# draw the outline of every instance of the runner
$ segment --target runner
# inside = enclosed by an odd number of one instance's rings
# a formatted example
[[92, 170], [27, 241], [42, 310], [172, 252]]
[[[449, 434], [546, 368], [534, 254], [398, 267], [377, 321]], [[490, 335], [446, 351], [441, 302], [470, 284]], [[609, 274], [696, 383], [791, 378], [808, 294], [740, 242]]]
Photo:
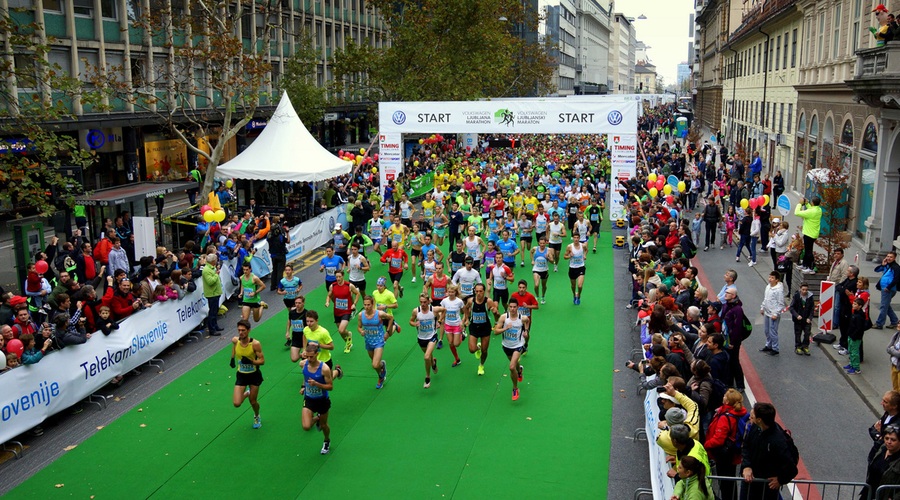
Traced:
[[304, 431], [308, 431], [314, 426], [323, 433], [324, 441], [320, 453], [324, 455], [330, 452], [330, 428], [328, 422], [328, 414], [331, 407], [331, 401], [329, 395], [329, 391], [333, 390], [333, 383], [332, 372], [329, 366], [319, 360], [318, 356], [320, 351], [319, 346], [316, 342], [308, 342], [305, 348], [304, 358], [300, 363], [304, 380], [304, 384], [301, 393], [304, 399], [301, 420]]
[[263, 308], [269, 308], [261, 299], [259, 294], [266, 289], [266, 285], [262, 281], [251, 272], [251, 264], [245, 261], [242, 266], [243, 273], [240, 278], [241, 287], [242, 307], [242, 320], [249, 320], [251, 311], [253, 311], [253, 316], [255, 323], [260, 321]]
[[447, 335], [450, 348], [455, 360], [451, 367], [459, 366], [461, 361], [458, 355], [457, 349], [461, 342], [467, 319], [464, 318], [463, 311], [465, 304], [458, 296], [458, 287], [454, 285], [447, 286], [447, 296], [440, 302], [440, 307], [444, 308], [442, 333]]
[[301, 358], [301, 351], [304, 347], [306, 341], [303, 333], [306, 323], [305, 297], [299, 295], [295, 300], [295, 306], [289, 310], [287, 326], [285, 334], [286, 340], [286, 346], [290, 347], [290, 357], [292, 362], [298, 362]]
[[[231, 368], [237, 368], [236, 380], [233, 397], [234, 407], [240, 408], [245, 400], [249, 398], [254, 414], [253, 429], [261, 428], [260, 407], [257, 399], [260, 385], [264, 381], [260, 368], [265, 362], [260, 342], [250, 337], [251, 324], [248, 320], [243, 319], [237, 322], [238, 336], [232, 338], [232, 350], [230, 364]], [[235, 359], [239, 360], [237, 366]]]
[[[378, 375], [378, 381], [375, 389], [381, 389], [384, 384], [387, 372], [386, 363], [382, 358], [384, 345], [387, 338], [385, 331], [391, 331], [393, 327], [393, 317], [382, 311], [375, 309], [375, 299], [371, 296], [367, 296], [363, 299], [364, 309], [360, 314], [358, 320], [358, 331], [365, 339], [365, 348], [372, 362], [372, 366]], [[387, 320], [387, 330], [382, 322]]]
[[412, 228], [412, 218], [417, 211], [412, 203], [410, 202], [407, 194], [403, 193], [401, 196], [401, 200], [399, 204], [399, 215], [401, 223], [408, 228]]
[[395, 241], [402, 250], [409, 236], [410, 229], [401, 223], [401, 219], [398, 215], [394, 215], [392, 219], [393, 223], [388, 229], [389, 240], [386, 244], [388, 248], [392, 248], [393, 244]]
[[586, 245], [582, 244], [577, 228], [573, 233], [573, 242], [567, 246], [564, 257], [565, 259], [569, 260], [569, 276], [573, 297], [573, 303], [580, 306], [580, 299], [584, 282], [586, 254]]
[[349, 353], [353, 346], [351, 333], [346, 329], [350, 320], [356, 309], [356, 306], [360, 296], [359, 290], [353, 285], [344, 281], [344, 272], [340, 270], [336, 272], [336, 281], [329, 290], [326, 297], [325, 306], [327, 308], [331, 306], [331, 302], [334, 301], [334, 308], [333, 312], [335, 325], [338, 326], [338, 332], [345, 342], [345, 346], [344, 353]]
[[484, 365], [488, 356], [491, 331], [491, 324], [487, 312], [492, 312], [496, 320], [498, 316], [497, 304], [486, 296], [486, 289], [484, 284], [480, 283], [474, 287], [474, 296], [468, 299], [465, 311], [466, 317], [469, 323], [469, 337], [468, 344], [470, 353], [474, 353], [479, 362], [477, 373], [479, 376], [484, 375]]
[[514, 271], [503, 262], [503, 254], [498, 252], [495, 257], [494, 264], [488, 267], [488, 272], [489, 276], [487, 280], [487, 286], [492, 289], [492, 299], [500, 304], [507, 304], [509, 297], [508, 282], [513, 282], [514, 278]]
[[400, 283], [403, 275], [403, 271], [409, 268], [408, 261], [408, 257], [405, 251], [401, 249], [399, 241], [392, 241], [392, 246], [390, 250], [384, 252], [379, 260], [383, 263], [389, 263], [389, 275], [392, 282], [395, 296], [403, 298], [403, 288]]
[[326, 257], [321, 259], [319, 273], [324, 272], [326, 289], [330, 289], [336, 280], [335, 275], [336, 271], [342, 270], [346, 263], [344, 259], [336, 255], [333, 247], [329, 245], [326, 249]]
[[434, 218], [436, 210], [435, 211], [436, 203], [432, 197], [432, 192], [425, 193], [425, 199], [421, 202], [422, 212], [422, 219], [419, 225], [426, 232], [432, 230], [431, 224]]
[[478, 228], [470, 225], [467, 230], [468, 235], [464, 241], [467, 256], [473, 260], [473, 266], [476, 271], [480, 271], [483, 255], [486, 249], [486, 244], [476, 233]]
[[426, 232], [420, 228], [419, 222], [412, 222], [412, 230], [410, 234], [410, 254], [409, 258], [410, 266], [413, 270], [412, 277], [412, 282], [416, 283], [416, 275], [418, 271], [419, 257], [422, 256], [424, 261], [424, 255], [422, 252], [422, 247], [425, 243], [425, 238]]
[[538, 240], [542, 237], [547, 236], [547, 231], [552, 218], [545, 211], [544, 206], [539, 204], [537, 207], [537, 212], [534, 216], [534, 228], [535, 236]]
[[511, 231], [507, 229], [503, 229], [502, 234], [502, 238], [497, 243], [498, 250], [503, 256], [503, 263], [511, 269], [515, 269], [516, 257], [520, 251], [519, 246], [511, 236]]
[[[377, 281], [376, 290], [371, 294], [375, 300], [376, 308], [380, 311], [386, 312], [389, 316], [393, 317], [393, 309], [397, 309], [399, 305], [395, 295], [390, 291], [386, 290], [386, 279], [380, 276]], [[393, 324], [393, 330], [386, 330], [386, 337], [389, 338], [395, 332], [400, 333], [401, 329], [396, 320]], [[384, 326], [388, 326], [386, 320]]]
[[373, 218], [367, 222], [367, 231], [372, 241], [374, 251], [380, 255], [382, 254], [383, 250], [382, 246], [385, 241], [385, 232], [387, 224], [381, 217], [381, 212], [376, 212]]
[[355, 242], [351, 244], [351, 251], [347, 262], [349, 270], [349, 274], [348, 278], [351, 284], [358, 289], [361, 296], [365, 295], [367, 285], [365, 277], [365, 273], [370, 270], [370, 265], [368, 259], [360, 253], [360, 245]]
[[283, 276], [278, 283], [276, 293], [282, 296], [285, 307], [289, 309], [293, 307], [295, 299], [297, 298], [302, 290], [303, 286], [302, 282], [299, 277], [293, 274], [293, 266], [290, 264], [286, 264]]
[[438, 368], [436, 358], [432, 355], [438, 341], [436, 331], [437, 317], [445, 311], [443, 307], [433, 307], [425, 294], [419, 296], [419, 306], [413, 309], [409, 324], [417, 329], [417, 341], [424, 354], [425, 370], [425, 377], [424, 388], [429, 388], [431, 381], [431, 372], [437, 373]]
[[518, 303], [515, 298], [511, 298], [507, 307], [507, 312], [500, 316], [494, 328], [495, 334], [502, 334], [502, 343], [503, 349], [509, 360], [510, 377], [513, 385], [512, 400], [515, 401], [519, 399], [518, 383], [523, 380], [523, 367], [520, 363], [520, 358], [524, 350], [524, 346], [527, 339], [530, 322], [530, 318], [523, 318], [518, 315]]
[[443, 206], [437, 206], [435, 210], [436, 210], [433, 220], [433, 234], [438, 247], [442, 246], [447, 235], [450, 220], [444, 210]]
[[563, 238], [567, 236], [566, 229], [564, 225], [560, 221], [560, 216], [558, 212], [553, 212], [552, 221], [548, 226], [549, 234], [549, 245], [553, 252], [552, 254], [554, 267], [554, 272], [558, 272], [559, 255], [561, 254]]
[[[539, 305], [536, 297], [527, 291], [527, 281], [523, 279], [518, 282], [518, 289], [512, 296], [519, 302], [519, 316], [530, 319], [529, 323], [530, 325], [533, 319], [532, 312], [539, 309]], [[528, 338], [526, 338], [524, 347], [523, 356], [527, 353], [528, 347]]]
[[349, 242], [349, 246], [352, 253], [352, 246], [356, 244], [359, 248], [359, 254], [365, 257], [365, 250], [367, 246], [374, 246], [373, 242], [368, 236], [363, 233], [363, 225], [355, 226], [355, 234], [350, 238]]
[[440, 305], [441, 301], [446, 297], [446, 292], [447, 288], [450, 283], [450, 277], [443, 273], [443, 263], [437, 262], [435, 268], [435, 272], [427, 278], [423, 286], [423, 294], [430, 295], [432, 305], [436, 307]]
[[464, 251], [463, 243], [461, 238], [454, 243], [455, 249], [449, 253], [450, 276], [454, 275], [458, 270], [463, 268], [465, 264], [466, 254]]
[[592, 252], [596, 253], [597, 249], [597, 245], [601, 223], [603, 222], [603, 207], [597, 197], [593, 197], [591, 202], [587, 207], [584, 212], [587, 216], [590, 226], [590, 234], [593, 238], [593, 248]]
[[334, 348], [333, 340], [328, 330], [323, 327], [319, 324], [319, 315], [317, 311], [313, 310], [306, 310], [306, 327], [303, 331], [304, 342], [308, 344], [312, 342], [318, 344], [318, 360], [331, 368], [337, 379], [341, 379], [343, 375], [340, 365], [334, 365], [332, 358], [332, 352]]
[[521, 255], [522, 255], [521, 266], [525, 266], [526, 257], [529, 256], [531, 251], [534, 226], [534, 222], [524, 211], [520, 213], [520, 219], [518, 224], [518, 228], [520, 232], [519, 240], [522, 248]]
[[346, 261], [348, 254], [348, 247], [350, 236], [347, 232], [342, 229], [342, 223], [336, 223], [332, 233], [334, 252], [336, 256]]
[[539, 246], [532, 249], [531, 254], [532, 270], [534, 282], [534, 291], [536, 296], [540, 297], [541, 304], [547, 304], [545, 299], [547, 288], [547, 284], [549, 273], [549, 262], [554, 260], [554, 249], [547, 247], [547, 237], [542, 235], [539, 239]]
[[576, 221], [573, 230], [573, 239], [576, 231], [579, 236], [579, 240], [587, 249], [589, 236], [592, 229], [592, 224], [586, 220], [583, 212], [579, 210], [576, 215]]

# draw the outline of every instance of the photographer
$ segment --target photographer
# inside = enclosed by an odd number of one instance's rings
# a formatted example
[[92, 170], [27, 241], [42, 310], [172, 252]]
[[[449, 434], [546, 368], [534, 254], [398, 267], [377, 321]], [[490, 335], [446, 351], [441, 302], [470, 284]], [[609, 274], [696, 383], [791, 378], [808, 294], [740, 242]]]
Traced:
[[132, 282], [127, 278], [123, 278], [119, 283], [118, 290], [114, 293], [110, 303], [110, 307], [116, 320], [119, 321], [131, 315], [136, 311], [143, 309], [145, 305], [140, 299], [136, 298], [132, 292]]

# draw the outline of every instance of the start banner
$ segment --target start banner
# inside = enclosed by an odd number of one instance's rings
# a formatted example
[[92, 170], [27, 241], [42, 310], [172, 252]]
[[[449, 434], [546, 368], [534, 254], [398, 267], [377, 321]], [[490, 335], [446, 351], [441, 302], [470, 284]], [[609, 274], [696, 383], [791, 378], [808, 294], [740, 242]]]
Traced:
[[0, 442], [5, 442], [38, 425], [50, 416], [72, 406], [104, 386], [115, 376], [122, 375], [149, 361], [192, 330], [207, 316], [208, 306], [202, 290], [202, 280], [198, 280], [198, 289], [181, 299], [156, 303], [150, 309], [137, 313], [121, 322], [119, 329], [107, 337], [97, 331], [85, 344], [69, 346], [49, 354], [38, 363], [18, 367], [3, 374], [0, 386]]

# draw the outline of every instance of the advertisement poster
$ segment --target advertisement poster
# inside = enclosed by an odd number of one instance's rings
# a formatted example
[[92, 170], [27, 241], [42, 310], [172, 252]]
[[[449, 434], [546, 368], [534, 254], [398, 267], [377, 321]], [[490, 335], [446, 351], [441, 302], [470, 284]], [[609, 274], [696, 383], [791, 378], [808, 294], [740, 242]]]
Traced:
[[146, 179], [155, 181], [182, 180], [186, 178], [188, 170], [187, 165], [187, 146], [179, 139], [166, 140], [145, 142], [144, 148], [146, 171]]

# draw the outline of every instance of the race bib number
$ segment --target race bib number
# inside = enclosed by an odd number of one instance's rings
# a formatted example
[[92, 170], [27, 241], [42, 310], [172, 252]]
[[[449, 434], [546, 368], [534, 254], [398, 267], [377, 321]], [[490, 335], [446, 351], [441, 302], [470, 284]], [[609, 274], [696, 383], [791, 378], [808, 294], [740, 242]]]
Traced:
[[349, 300], [345, 298], [339, 298], [335, 299], [335, 309], [338, 310], [345, 310], [349, 309]]
[[487, 322], [487, 317], [486, 312], [473, 312], [472, 317], [472, 319], [473, 323], [477, 323], [482, 324]]
[[401, 268], [402, 264], [402, 258], [391, 258], [390, 261], [390, 267], [396, 269], [397, 269]]

